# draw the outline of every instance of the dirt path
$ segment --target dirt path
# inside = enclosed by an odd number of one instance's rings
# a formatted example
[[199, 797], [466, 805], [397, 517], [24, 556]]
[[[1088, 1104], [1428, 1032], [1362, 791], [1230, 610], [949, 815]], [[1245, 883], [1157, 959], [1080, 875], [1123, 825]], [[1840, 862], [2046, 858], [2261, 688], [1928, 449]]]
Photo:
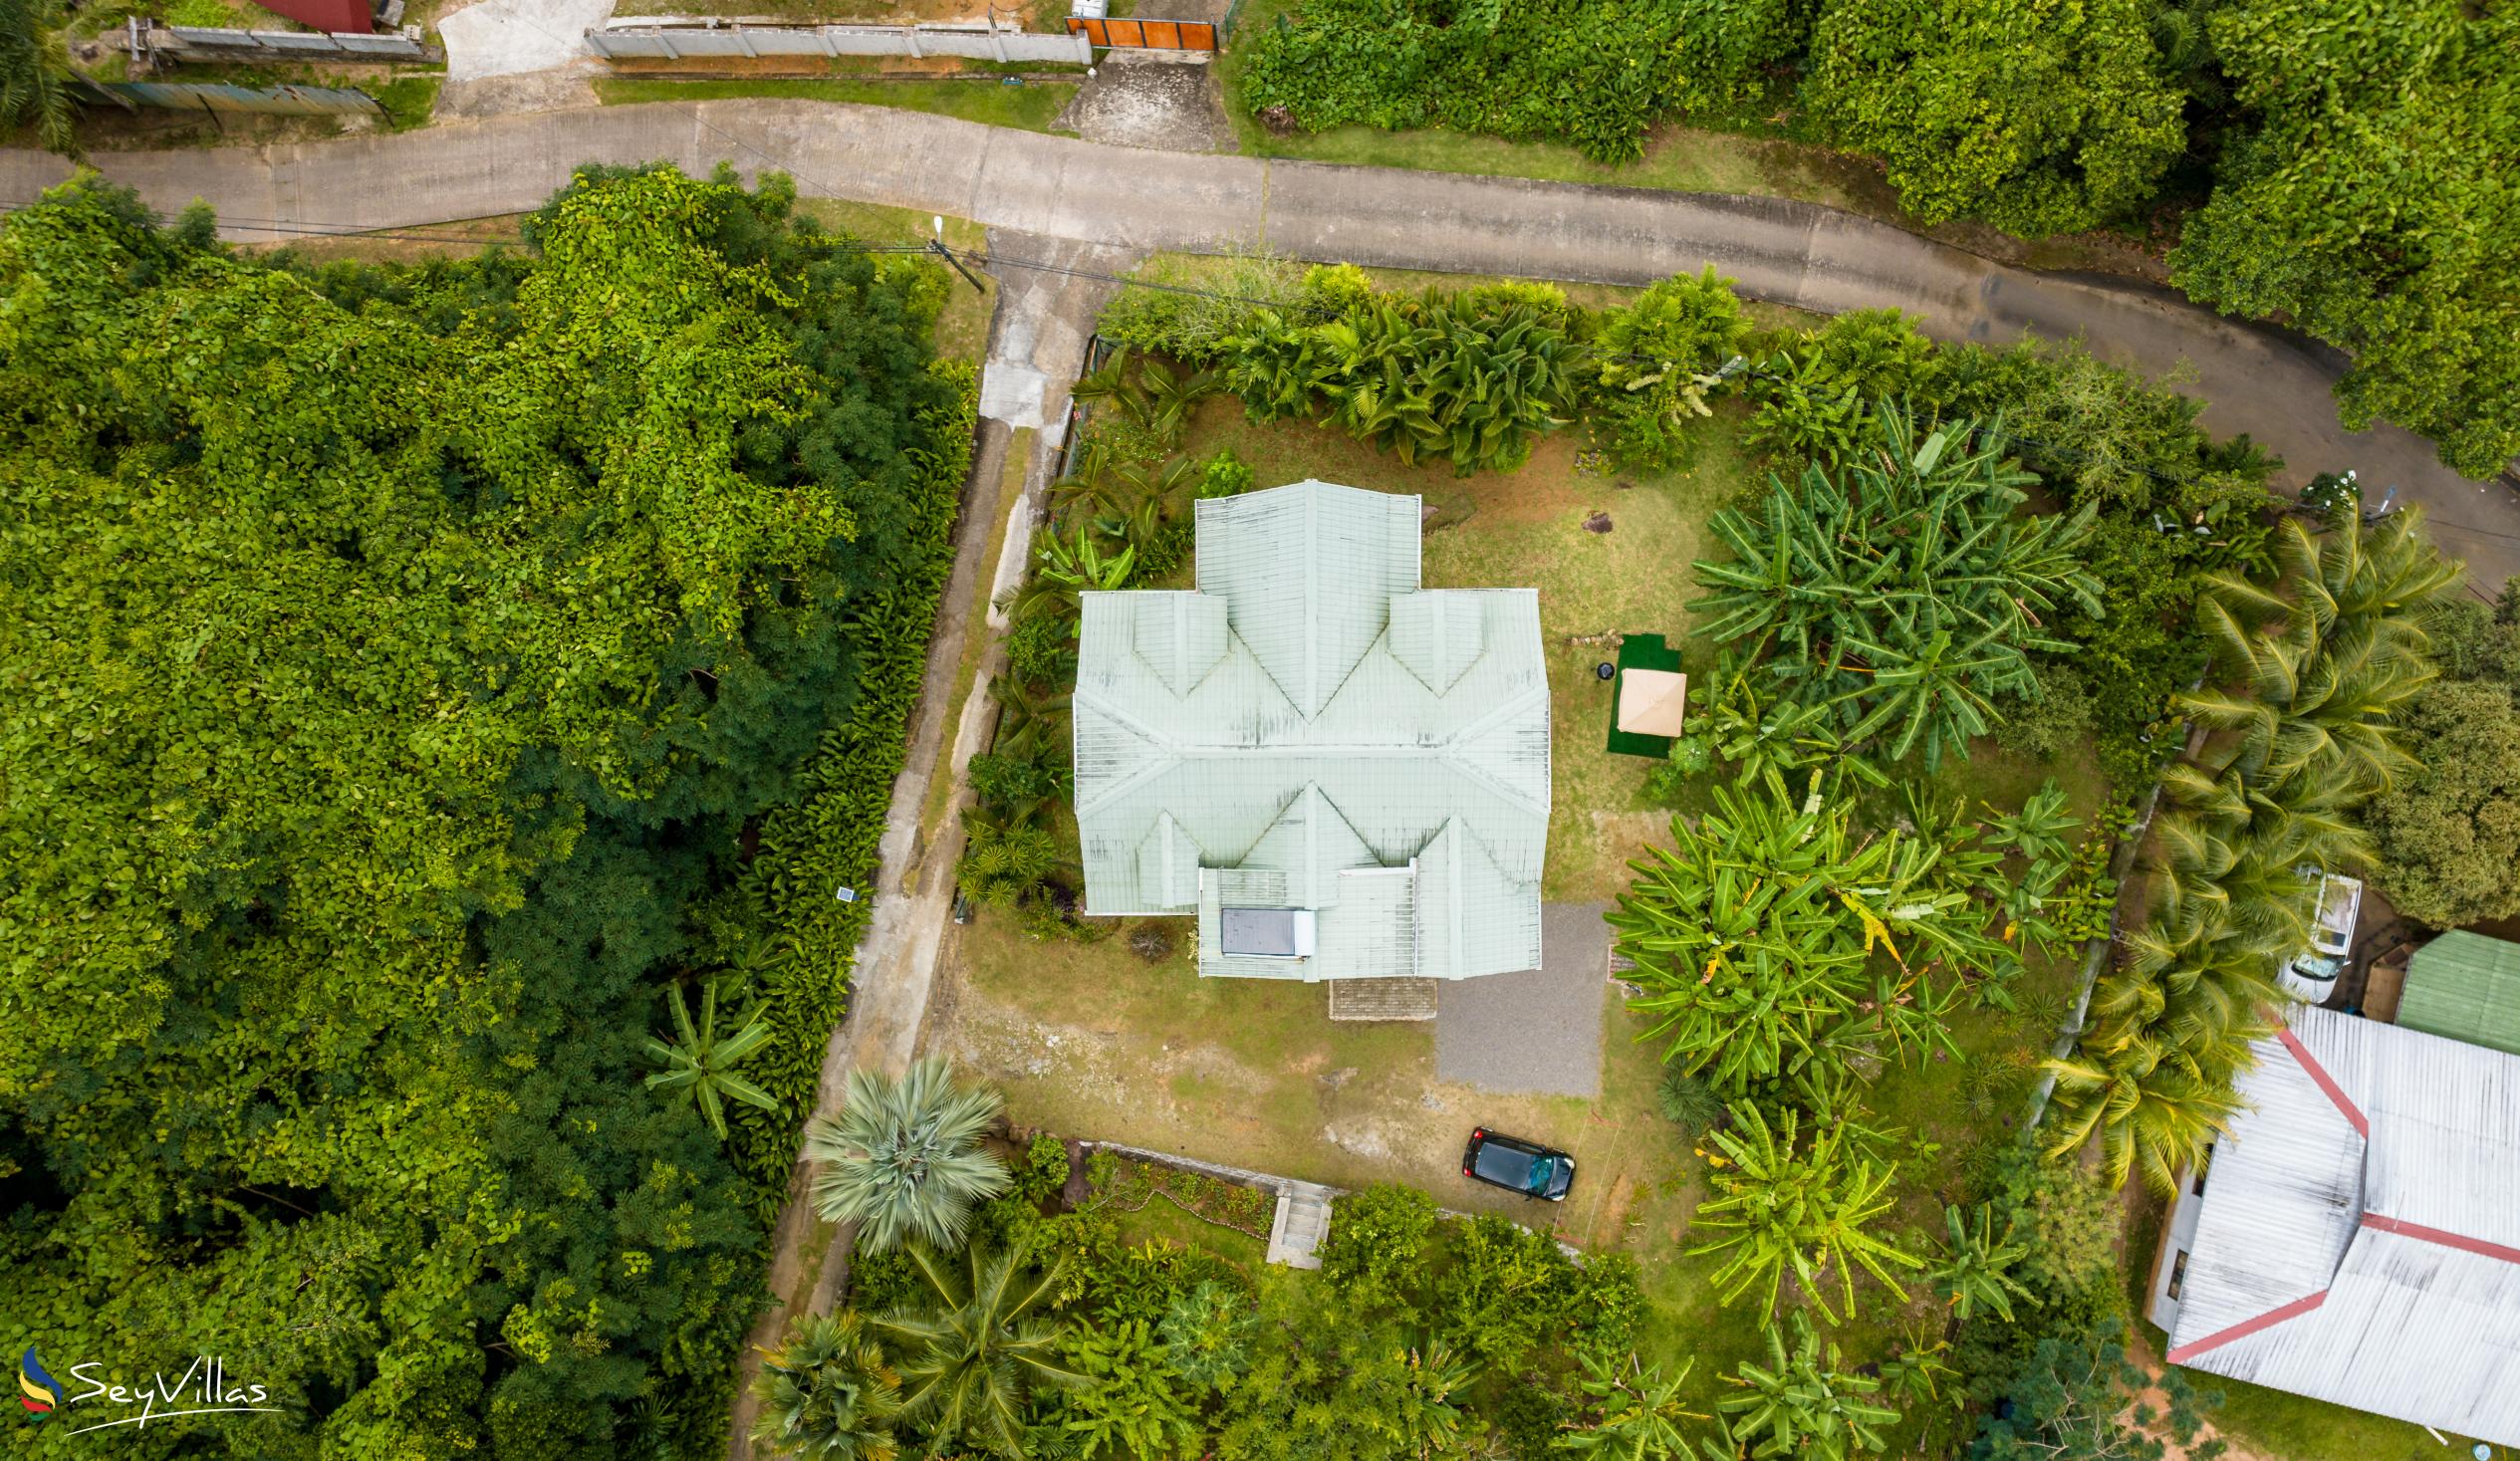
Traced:
[[[963, 778], [993, 719], [987, 688], [1003, 657], [992, 630], [991, 590], [1027, 549], [1032, 511], [1053, 472], [1070, 383], [1081, 370], [1086, 342], [1107, 290], [1099, 283], [1038, 270], [1000, 282], [992, 318], [988, 368], [978, 446], [959, 509], [953, 563], [930, 640], [926, 670], [882, 840], [873, 918], [853, 961], [850, 1013], [826, 1046], [814, 1115], [837, 1114], [854, 1068], [901, 1072], [913, 1056], [950, 914], [962, 838]], [[828, 1313], [846, 1279], [850, 1233], [820, 1221], [806, 1197], [811, 1168], [801, 1160], [791, 1175], [786, 1203], [775, 1229], [768, 1287], [778, 1301], [755, 1325], [740, 1360], [738, 1396], [730, 1420], [729, 1461], [746, 1461], [757, 1407], [749, 1390], [763, 1348], [777, 1344], [794, 1313]], [[992, 230], [991, 249], [1103, 270], [1126, 262], [1089, 247]], [[941, 776], [946, 794], [932, 795]]]

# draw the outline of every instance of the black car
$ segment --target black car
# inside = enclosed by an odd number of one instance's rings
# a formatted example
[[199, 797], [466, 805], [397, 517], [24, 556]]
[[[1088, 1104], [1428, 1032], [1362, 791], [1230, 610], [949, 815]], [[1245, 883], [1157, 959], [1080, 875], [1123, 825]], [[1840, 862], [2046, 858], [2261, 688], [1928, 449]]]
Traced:
[[1463, 1175], [1532, 1198], [1563, 1202], [1571, 1186], [1577, 1163], [1566, 1153], [1480, 1127], [1474, 1129], [1464, 1150]]

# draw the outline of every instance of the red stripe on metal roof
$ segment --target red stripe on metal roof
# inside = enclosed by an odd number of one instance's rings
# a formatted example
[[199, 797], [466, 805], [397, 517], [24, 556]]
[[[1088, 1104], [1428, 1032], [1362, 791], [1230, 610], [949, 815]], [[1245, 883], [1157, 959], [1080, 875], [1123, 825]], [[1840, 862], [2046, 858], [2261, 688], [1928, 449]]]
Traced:
[[2185, 1363], [2203, 1353], [2254, 1335], [2275, 1325], [2311, 1312], [2322, 1307], [2329, 1291], [2322, 1290], [2192, 1342], [2172, 1349], [2164, 1356], [2168, 1363]]
[[2406, 1237], [2520, 1265], [2520, 1249], [2385, 1216], [2366, 1212], [2361, 1221], [2363, 1227]]
[[2277, 1034], [2282, 1043], [2341, 1112], [2361, 1135], [2368, 1140], [2371, 1133], [2368, 1118], [2289, 1028], [2279, 1028]]

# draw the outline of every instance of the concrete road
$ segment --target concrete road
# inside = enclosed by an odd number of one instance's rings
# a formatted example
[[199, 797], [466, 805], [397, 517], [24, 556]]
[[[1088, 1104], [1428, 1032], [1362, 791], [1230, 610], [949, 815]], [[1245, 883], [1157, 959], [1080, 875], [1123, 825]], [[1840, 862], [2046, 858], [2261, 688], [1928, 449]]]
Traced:
[[[270, 240], [292, 222], [370, 229], [529, 211], [583, 162], [668, 159], [697, 172], [729, 159], [746, 173], [770, 166], [794, 173], [803, 192], [966, 216], [992, 226], [1136, 251], [1228, 241], [1259, 243], [1302, 258], [1634, 285], [1712, 262], [1752, 297], [1827, 313], [1885, 305], [1912, 311], [1941, 337], [2001, 342], [2028, 330], [2056, 339], [2083, 335], [2100, 354], [2157, 374], [2188, 360], [2212, 429], [2250, 434], [2285, 457], [2294, 484], [2323, 469], [2357, 466], [2368, 488], [2397, 484], [2486, 585], [2520, 573], [2520, 495], [2504, 484], [2469, 483], [2437, 464], [2427, 442], [2391, 426], [2350, 434], [2337, 423], [2330, 393], [2340, 358], [2283, 332], [2222, 319], [2153, 287], [2013, 269], [1865, 218], [1801, 202], [1144, 150], [987, 126], [899, 110], [751, 99], [554, 112], [454, 123], [412, 132], [264, 147], [100, 155], [98, 165], [165, 210], [206, 198], [232, 238]], [[21, 202], [67, 175], [67, 163], [44, 154], [0, 151], [0, 203]]]

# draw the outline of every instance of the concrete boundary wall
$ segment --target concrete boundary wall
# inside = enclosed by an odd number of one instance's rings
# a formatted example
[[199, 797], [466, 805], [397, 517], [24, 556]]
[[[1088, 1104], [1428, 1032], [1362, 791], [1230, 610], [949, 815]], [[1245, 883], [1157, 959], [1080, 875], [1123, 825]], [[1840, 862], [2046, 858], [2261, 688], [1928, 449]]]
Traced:
[[394, 61], [435, 61], [439, 55], [415, 34], [390, 32], [375, 34], [259, 31], [168, 26], [155, 34], [171, 38], [173, 45], [165, 47], [182, 60], [249, 60], [281, 55], [318, 55], [350, 60]]
[[1005, 63], [1048, 62], [1087, 65], [1093, 61], [1093, 48], [1086, 36], [1037, 33], [989, 25], [830, 26], [794, 27], [734, 25], [704, 26], [620, 23], [586, 32], [589, 48], [607, 60], [674, 60], [784, 56], [949, 56]]

